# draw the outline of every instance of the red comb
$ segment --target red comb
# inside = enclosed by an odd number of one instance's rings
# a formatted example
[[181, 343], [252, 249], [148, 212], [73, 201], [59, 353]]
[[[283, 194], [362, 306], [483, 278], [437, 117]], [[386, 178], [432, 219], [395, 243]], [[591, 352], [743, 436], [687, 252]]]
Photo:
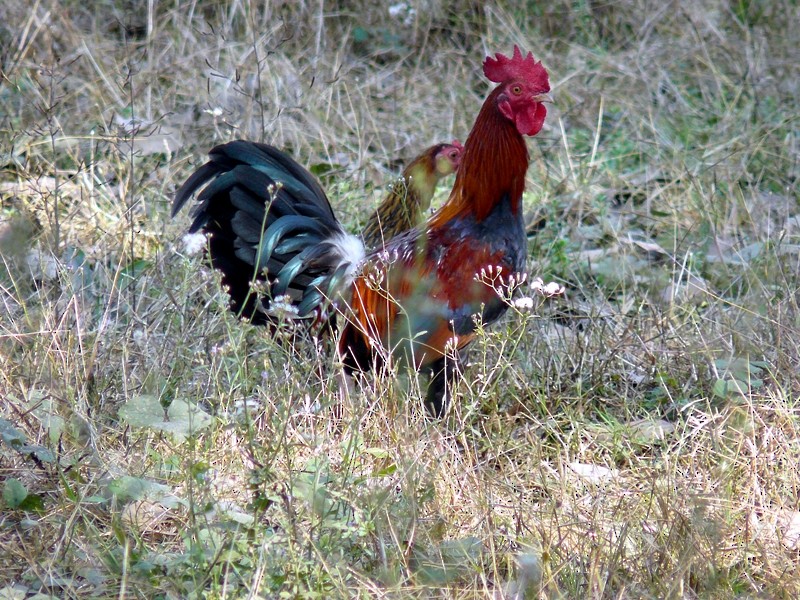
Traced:
[[463, 146], [460, 142], [459, 140], [455, 139], [449, 144], [452, 146], [460, 150], [463, 150]]
[[515, 44], [512, 58], [497, 53], [495, 58], [487, 57], [484, 62], [483, 69], [485, 75], [491, 82], [500, 83], [513, 79], [521, 79], [541, 86], [544, 93], [550, 90], [548, 73], [541, 63], [536, 61], [530, 51], [524, 58], [518, 46]]

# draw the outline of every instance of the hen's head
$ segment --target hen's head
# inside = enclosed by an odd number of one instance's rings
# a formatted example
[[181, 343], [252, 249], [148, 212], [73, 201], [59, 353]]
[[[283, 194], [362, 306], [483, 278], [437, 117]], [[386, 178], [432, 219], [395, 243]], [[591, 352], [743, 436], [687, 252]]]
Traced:
[[541, 131], [546, 115], [546, 108], [543, 103], [551, 100], [549, 93], [550, 89], [548, 73], [541, 63], [536, 61], [530, 52], [524, 57], [518, 46], [515, 45], [512, 58], [498, 53], [495, 58], [487, 57], [483, 65], [484, 74], [490, 80], [500, 84], [496, 102], [498, 108], [505, 117], [514, 122], [520, 134], [532, 136]]
[[463, 151], [463, 146], [457, 139], [452, 142], [438, 145], [434, 157], [434, 161], [436, 172], [442, 177], [453, 173], [458, 169]]

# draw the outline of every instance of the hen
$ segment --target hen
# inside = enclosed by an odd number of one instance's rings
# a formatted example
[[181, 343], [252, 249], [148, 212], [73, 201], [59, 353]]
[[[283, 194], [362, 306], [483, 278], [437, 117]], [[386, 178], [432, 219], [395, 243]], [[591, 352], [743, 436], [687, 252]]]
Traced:
[[[521, 203], [529, 157], [524, 137], [536, 135], [543, 127], [550, 88], [547, 72], [541, 63], [515, 46], [513, 56], [487, 57], [482, 67], [486, 77], [499, 85], [487, 96], [465, 144], [453, 189], [446, 203], [425, 223], [387, 241], [384, 247], [367, 254], [362, 242], [340, 226], [321, 187], [307, 171], [285, 155], [268, 146], [235, 142], [211, 150], [211, 160], [186, 181], [176, 195], [173, 215], [197, 189], [208, 183], [199, 195], [191, 230], [210, 232], [209, 248], [214, 266], [220, 269], [232, 290], [266, 272], [267, 294], [253, 311], [268, 318], [278, 299], [300, 317], [321, 317], [336, 311], [345, 318], [337, 346], [347, 374], [380, 368], [389, 361], [428, 371], [432, 375], [425, 402], [435, 416], [443, 414], [457, 370], [452, 356], [474, 339], [478, 323], [488, 325], [500, 318], [508, 307], [505, 295], [509, 278], [525, 269], [526, 241]], [[491, 286], [481, 277], [489, 272], [496, 278]]]
[[362, 233], [362, 237], [367, 248], [380, 248], [391, 238], [420, 224], [424, 213], [429, 208], [436, 185], [440, 179], [455, 172], [458, 167], [464, 147], [455, 139], [451, 144], [443, 143], [430, 147], [408, 165], [400, 178], [393, 183], [388, 194], [370, 218]]

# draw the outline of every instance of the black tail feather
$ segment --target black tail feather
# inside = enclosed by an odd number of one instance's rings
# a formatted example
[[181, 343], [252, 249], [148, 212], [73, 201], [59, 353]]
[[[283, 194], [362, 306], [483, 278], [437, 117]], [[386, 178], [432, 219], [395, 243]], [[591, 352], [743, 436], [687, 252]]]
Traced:
[[265, 324], [274, 320], [269, 316], [270, 296], [258, 297], [251, 288], [256, 281], [275, 287], [275, 295], [288, 295], [298, 308], [301, 316], [311, 315], [332, 291], [330, 284], [339, 277], [342, 268], [356, 259], [345, 255], [336, 241], [348, 236], [338, 221], [322, 188], [308, 171], [280, 150], [267, 145], [239, 140], [213, 148], [209, 154], [210, 160], [191, 175], [177, 191], [172, 209], [172, 217], [196, 194], [197, 202], [192, 212], [191, 232], [202, 231], [209, 234], [209, 253], [213, 266], [221, 271], [231, 298], [231, 309], [256, 323]]

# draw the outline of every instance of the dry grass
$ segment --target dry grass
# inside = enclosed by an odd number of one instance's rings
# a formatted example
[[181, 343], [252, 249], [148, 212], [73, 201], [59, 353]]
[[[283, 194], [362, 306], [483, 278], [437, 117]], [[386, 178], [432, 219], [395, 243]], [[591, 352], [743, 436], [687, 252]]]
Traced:
[[[792, 2], [563, 2], [482, 8], [482, 3], [397, 3], [399, 14], [358, 0], [334, 8], [322, 3], [190, 2], [154, 3], [45, 1], [0, 6], [0, 488], [0, 597], [113, 597], [792, 598], [800, 595], [800, 419], [798, 274], [800, 270], [798, 7]], [[557, 102], [531, 149], [527, 204], [532, 226], [531, 271], [566, 284], [568, 297], [514, 314], [475, 343], [458, 401], [443, 423], [424, 418], [416, 377], [378, 378], [339, 403], [336, 368], [311, 345], [272, 338], [228, 315], [218, 280], [181, 242], [186, 220], [167, 218], [172, 193], [215, 143], [241, 137], [282, 145], [321, 175], [342, 220], [356, 230], [400, 163], [431, 142], [465, 137], [489, 87], [478, 70], [484, 53], [509, 50], [514, 42], [533, 50], [550, 71]]]

